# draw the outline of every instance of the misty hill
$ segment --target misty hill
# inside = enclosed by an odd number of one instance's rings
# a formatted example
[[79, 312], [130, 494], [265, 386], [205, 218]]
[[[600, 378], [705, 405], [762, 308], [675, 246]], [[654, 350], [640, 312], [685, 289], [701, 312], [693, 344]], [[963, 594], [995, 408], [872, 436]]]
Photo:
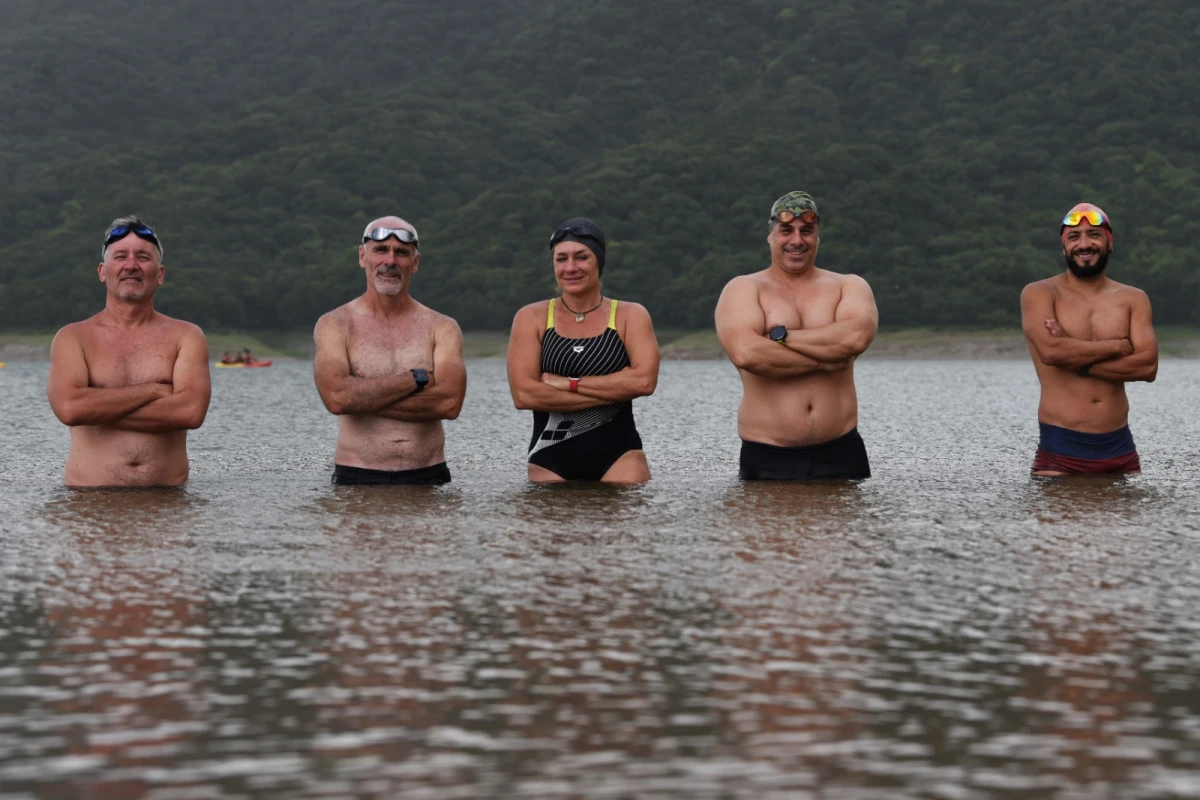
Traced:
[[1199, 322], [1200, 158], [1200, 9], [1188, 0], [1134, 5], [1115, 0], [843, 0], [822, 9], [796, 2], [482, 0], [449, 2], [276, 1], [8, 0], [0, 9], [0, 278], [0, 327], [46, 327], [95, 312], [103, 297], [94, 273], [102, 230], [110, 219], [133, 209], [162, 231], [169, 269], [159, 308], [207, 326], [298, 327], [363, 289], [353, 247], [369, 218], [394, 211], [414, 222], [422, 235], [422, 262], [413, 293], [469, 328], [506, 328], [518, 306], [554, 291], [545, 243], [556, 222], [573, 215], [593, 216], [611, 238], [605, 291], [646, 303], [660, 326], [706, 327], [721, 286], [733, 275], [766, 266], [765, 216], [773, 198], [795, 187], [813, 192], [822, 208], [822, 265], [862, 274], [873, 284], [885, 324], [1007, 324], [1017, 321], [1020, 286], [1061, 269], [1056, 220], [1080, 198], [1100, 203], [1115, 219], [1117, 248], [1110, 274], [1149, 290], [1158, 321]]

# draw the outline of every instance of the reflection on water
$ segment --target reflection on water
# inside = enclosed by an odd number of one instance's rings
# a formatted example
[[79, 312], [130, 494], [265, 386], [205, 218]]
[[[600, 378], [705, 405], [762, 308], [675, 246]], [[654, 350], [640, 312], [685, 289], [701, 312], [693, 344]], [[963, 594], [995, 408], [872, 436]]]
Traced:
[[[525, 482], [522, 455], [530, 421], [510, 407], [500, 362], [476, 362], [464, 416], [447, 427], [453, 483], [442, 487], [330, 487], [334, 426], [313, 395], [307, 364], [284, 364], [270, 375], [215, 375], [214, 412], [192, 439], [193, 479], [187, 489], [78, 492], [58, 488], [67, 439], [47, 411], [36, 414], [0, 470], [8, 488], [0, 503], [0, 797], [546, 797], [1147, 798], [1200, 796], [1200, 642], [1197, 636], [1197, 423], [1177, 413], [1200, 388], [1200, 365], [1168, 361], [1155, 385], [1130, 391], [1146, 474], [1117, 479], [1035, 480], [1027, 475], [1036, 437], [1033, 373], [1022, 363], [863, 363], [860, 372], [862, 423], [876, 477], [859, 483], [745, 484], [736, 481], [736, 378], [726, 364], [666, 364], [659, 392], [638, 406], [639, 426], [657, 477], [639, 487], [535, 486]], [[45, 366], [19, 365], [0, 392], [6, 419], [39, 406]]]

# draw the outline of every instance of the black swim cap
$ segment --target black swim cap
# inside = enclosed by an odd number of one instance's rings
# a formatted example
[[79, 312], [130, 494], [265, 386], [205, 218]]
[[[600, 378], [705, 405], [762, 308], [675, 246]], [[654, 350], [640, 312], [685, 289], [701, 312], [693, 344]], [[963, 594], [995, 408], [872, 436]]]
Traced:
[[550, 247], [552, 248], [562, 241], [570, 241], [583, 244], [591, 250], [597, 258], [600, 275], [605, 267], [606, 253], [606, 242], [604, 234], [597, 224], [587, 218], [572, 218], [559, 225], [550, 239]]

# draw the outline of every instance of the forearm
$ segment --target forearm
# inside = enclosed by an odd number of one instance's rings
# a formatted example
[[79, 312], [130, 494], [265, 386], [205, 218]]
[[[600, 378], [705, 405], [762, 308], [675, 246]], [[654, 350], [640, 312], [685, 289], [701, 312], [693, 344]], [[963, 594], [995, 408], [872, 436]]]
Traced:
[[461, 390], [450, 386], [435, 386], [418, 393], [414, 393], [375, 412], [375, 416], [406, 422], [425, 422], [457, 418], [463, 398]]
[[207, 398], [196, 392], [184, 391], [152, 401], [110, 424], [111, 427], [121, 430], [158, 433], [180, 430], [196, 429], [203, 423], [207, 409]]
[[163, 397], [166, 386], [158, 382], [118, 388], [76, 388], [60, 403], [51, 403], [55, 413], [64, 424], [75, 426], [110, 425], [131, 413]]
[[587, 376], [580, 379], [576, 389], [579, 394], [608, 403], [622, 402], [652, 394], [657, 380], [653, 376], [628, 367], [615, 373], [598, 376]]
[[1040, 352], [1043, 348], [1039, 348], [1039, 355], [1046, 364], [1068, 369], [1077, 369], [1085, 365], [1118, 359], [1126, 355], [1131, 347], [1127, 339], [1118, 339], [1094, 341], [1088, 341], [1064, 337], [1055, 337], [1051, 344], [1044, 348], [1045, 352]]
[[576, 411], [608, 404], [610, 402], [565, 389], [556, 388], [540, 381], [514, 389], [514, 402], [517, 408], [547, 412], [558, 411]]
[[416, 381], [410, 373], [406, 372], [385, 378], [364, 378], [352, 376], [345, 376], [332, 381], [327, 394], [321, 393], [327, 407], [333, 414], [375, 414], [397, 402], [406, 399], [416, 391]]
[[1157, 353], [1136, 353], [1129, 356], [1097, 363], [1088, 370], [1088, 376], [1108, 381], [1120, 383], [1135, 381], [1146, 381], [1151, 382], [1155, 380], [1158, 366]]
[[776, 379], [798, 377], [811, 373], [829, 369], [831, 365], [799, 353], [763, 337], [757, 337], [754, 341], [744, 344], [736, 354], [731, 354], [731, 359], [737, 367], [757, 376]]
[[873, 331], [866, 328], [860, 321], [842, 321], [818, 328], [788, 330], [787, 335], [783, 342], [786, 348], [820, 362], [843, 362], [862, 354], [869, 345], [873, 337]]

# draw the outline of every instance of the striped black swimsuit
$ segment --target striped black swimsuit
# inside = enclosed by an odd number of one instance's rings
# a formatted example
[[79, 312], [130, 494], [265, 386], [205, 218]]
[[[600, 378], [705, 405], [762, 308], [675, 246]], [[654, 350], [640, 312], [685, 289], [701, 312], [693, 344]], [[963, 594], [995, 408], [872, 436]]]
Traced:
[[[529, 451], [529, 462], [543, 467], [568, 480], [599, 480], [625, 452], [642, 449], [642, 442], [634, 424], [631, 400], [577, 411], [561, 412], [534, 411], [534, 428]], [[546, 330], [542, 340], [541, 372], [574, 378], [612, 374], [630, 366], [627, 350], [616, 329], [617, 300], [612, 300], [607, 328], [599, 336], [576, 339], [563, 337], [554, 328], [554, 299], [549, 302]]]

